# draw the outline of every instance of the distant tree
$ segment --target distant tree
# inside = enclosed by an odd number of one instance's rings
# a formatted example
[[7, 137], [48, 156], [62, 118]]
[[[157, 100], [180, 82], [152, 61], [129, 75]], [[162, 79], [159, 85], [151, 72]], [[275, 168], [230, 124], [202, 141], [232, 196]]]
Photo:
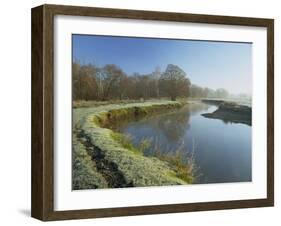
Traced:
[[150, 80], [149, 75], [141, 75], [143, 76], [139, 76], [138, 80], [137, 89], [140, 95], [140, 97], [144, 99], [144, 100], [148, 99], [149, 96], [150, 98], [149, 91], [149, 84]]
[[81, 67], [79, 63], [77, 62], [73, 62], [72, 66], [72, 70], [73, 92], [73, 99], [75, 100], [79, 99], [80, 95], [81, 97], [80, 92], [81, 83], [80, 76], [80, 67]]
[[192, 84], [190, 88], [190, 96], [196, 98], [228, 98], [230, 94], [229, 95], [228, 91], [222, 88], [215, 90], [208, 88], [204, 88], [194, 84]]
[[135, 74], [128, 76], [127, 75], [126, 90], [126, 94], [129, 99], [137, 99], [139, 98], [139, 94], [137, 88], [138, 78], [138, 74], [135, 73]]
[[118, 77], [111, 90], [110, 96], [112, 99], [119, 98], [117, 99], [121, 100], [125, 98], [128, 98], [128, 92], [130, 85], [129, 77], [123, 72]]
[[97, 68], [94, 65], [90, 64], [81, 66], [80, 64], [76, 62], [77, 63], [73, 63], [73, 69], [72, 67], [73, 73], [73, 97], [75, 100], [82, 99], [87, 100], [96, 99], [98, 95], [98, 87], [96, 79]]
[[188, 96], [189, 94], [189, 89], [191, 84], [189, 79], [186, 77], [186, 73], [179, 67], [177, 65], [169, 64], [166, 69], [164, 73], [161, 76], [159, 82], [159, 86], [160, 90], [164, 95], [168, 95], [171, 99], [171, 100], [175, 101], [178, 96]]
[[161, 70], [159, 66], [158, 65], [152, 73], [152, 75], [154, 87], [151, 88], [154, 88], [156, 93], [156, 97], [158, 98], [160, 94], [159, 87], [159, 80], [161, 76]]
[[123, 71], [117, 66], [113, 64], [108, 64], [110, 65], [106, 65], [101, 69], [100, 74], [102, 81], [102, 100], [107, 100], [112, 92], [114, 87], [116, 87], [117, 84], [116, 83], [120, 82], [120, 78], [123, 76], [125, 76]]
[[142, 76], [138, 73], [133, 73], [132, 77], [131, 75], [130, 77], [131, 83], [131, 87], [130, 92], [131, 96], [133, 99], [137, 99], [142, 98], [143, 94], [143, 89], [142, 85], [143, 85], [141, 81], [142, 81]]
[[227, 98], [229, 95], [228, 91], [226, 89], [220, 88], [215, 91], [215, 96], [218, 98]]
[[[127, 75], [121, 68], [113, 64], [106, 65], [103, 67], [98, 67], [93, 64], [82, 64], [78, 61], [74, 61], [72, 65], [73, 89], [73, 100], [93, 100], [136, 99], [142, 98], [145, 100], [151, 98], [169, 97], [172, 100], [176, 100], [177, 97], [190, 97], [204, 98], [208, 97], [215, 98], [226, 98], [230, 96], [225, 89], [219, 89], [215, 90], [198, 86], [194, 84], [191, 85], [190, 80], [186, 77], [186, 73], [182, 69], [176, 65], [169, 64], [163, 74], [158, 66], [153, 72], [146, 74], [135, 73], [131, 75]], [[241, 96], [240, 98], [246, 98], [246, 96]]]
[[206, 88], [204, 89], [207, 95], [205, 96], [209, 98], [215, 97], [215, 90], [208, 88]]
[[199, 98], [203, 97], [204, 93], [204, 89], [201, 87], [197, 85], [193, 84], [192, 84], [190, 88], [190, 96], [194, 98]]

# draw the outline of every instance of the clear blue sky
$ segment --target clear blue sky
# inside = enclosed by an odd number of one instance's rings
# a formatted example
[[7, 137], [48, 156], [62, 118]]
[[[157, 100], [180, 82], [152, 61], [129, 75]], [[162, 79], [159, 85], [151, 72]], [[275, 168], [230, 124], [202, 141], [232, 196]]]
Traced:
[[248, 43], [215, 42], [205, 41], [177, 40], [142, 38], [133, 38], [105, 36], [83, 35], [73, 35], [73, 59], [78, 60], [82, 63], [92, 63], [98, 66], [103, 66], [106, 64], [115, 64], [120, 67], [129, 75], [135, 72], [142, 74], [147, 74], [153, 72], [158, 65], [163, 72], [166, 68], [167, 64], [175, 64], [184, 70], [193, 84], [214, 89], [223, 88], [234, 94], [241, 93], [246, 93], [250, 94], [252, 89], [252, 44]]

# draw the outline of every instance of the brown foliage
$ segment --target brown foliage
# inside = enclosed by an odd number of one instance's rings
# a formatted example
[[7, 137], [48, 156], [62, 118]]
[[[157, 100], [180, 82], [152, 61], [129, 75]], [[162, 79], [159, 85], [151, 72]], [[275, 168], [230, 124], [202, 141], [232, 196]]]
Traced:
[[74, 62], [72, 70], [73, 82], [73, 100], [94, 100], [101, 101], [114, 100], [141, 99], [145, 100], [151, 98], [170, 97], [173, 101], [179, 96], [187, 97], [189, 94], [189, 90], [190, 82], [183, 71], [174, 65], [169, 65], [163, 75], [158, 67], [155, 71], [149, 74], [142, 75], [137, 73], [129, 76], [119, 67], [113, 64], [109, 64], [99, 68], [92, 64], [82, 65], [78, 62]]

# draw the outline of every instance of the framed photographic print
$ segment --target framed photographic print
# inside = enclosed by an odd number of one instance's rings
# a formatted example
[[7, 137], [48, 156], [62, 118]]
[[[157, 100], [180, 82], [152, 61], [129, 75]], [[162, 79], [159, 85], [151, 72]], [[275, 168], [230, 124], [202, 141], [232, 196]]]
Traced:
[[32, 9], [32, 216], [45, 221], [54, 220], [107, 217], [133, 215], [273, 206], [274, 201], [274, 19], [251, 18], [177, 13], [51, 5], [43, 5]]

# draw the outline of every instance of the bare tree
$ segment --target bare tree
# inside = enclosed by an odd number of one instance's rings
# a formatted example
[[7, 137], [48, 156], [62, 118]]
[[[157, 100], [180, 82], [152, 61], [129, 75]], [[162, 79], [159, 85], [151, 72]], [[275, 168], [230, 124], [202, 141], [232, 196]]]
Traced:
[[171, 99], [171, 100], [175, 101], [178, 96], [188, 96], [189, 94], [189, 89], [191, 84], [189, 79], [186, 77], [186, 73], [179, 67], [177, 65], [169, 64], [166, 69], [164, 73], [162, 74], [160, 78], [159, 85], [160, 89], [164, 95], [168, 95]]
[[160, 95], [159, 88], [159, 80], [161, 76], [161, 70], [159, 66], [157, 66], [152, 74], [152, 76], [154, 80], [156, 92], [156, 96], [158, 99]]
[[90, 64], [81, 66], [79, 63], [73, 63], [73, 69], [72, 67], [73, 73], [73, 98], [76, 99], [82, 99], [87, 100], [94, 99], [98, 97], [98, 88], [96, 79], [96, 75], [97, 69], [94, 65]]
[[103, 91], [102, 100], [107, 100], [114, 86], [116, 86], [116, 82], [117, 84], [119, 80], [120, 82], [120, 77], [124, 75], [124, 72], [117, 66], [113, 64], [109, 64], [109, 65], [104, 66], [101, 71]]
[[73, 86], [73, 100], [90, 100], [129, 99], [138, 99], [142, 98], [144, 99], [164, 97], [170, 97], [173, 101], [179, 96], [187, 97], [208, 98], [226, 98], [230, 96], [227, 90], [222, 88], [215, 90], [193, 84], [191, 85], [190, 80], [186, 77], [186, 73], [176, 65], [169, 64], [162, 75], [159, 66], [152, 73], [143, 75], [136, 73], [129, 76], [117, 66], [113, 64], [105, 65], [104, 67], [100, 68], [92, 64], [82, 64], [78, 61], [74, 61], [72, 66]]

